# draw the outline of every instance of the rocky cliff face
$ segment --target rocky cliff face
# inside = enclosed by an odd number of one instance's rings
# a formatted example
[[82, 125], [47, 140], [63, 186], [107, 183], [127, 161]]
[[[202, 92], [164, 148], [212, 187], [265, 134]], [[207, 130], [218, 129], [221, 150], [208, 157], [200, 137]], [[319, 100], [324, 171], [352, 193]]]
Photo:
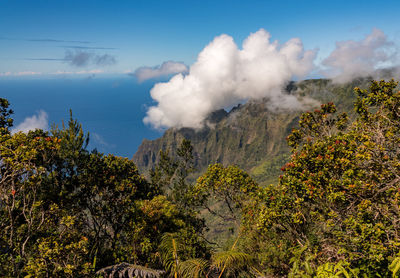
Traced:
[[354, 86], [368, 87], [368, 79], [356, 80], [350, 83], [339, 85], [332, 84], [329, 80], [319, 79], [290, 83], [287, 88], [287, 93], [295, 95], [304, 103], [300, 109], [269, 109], [267, 99], [251, 101], [233, 108], [229, 113], [223, 110], [216, 111], [210, 115], [204, 128], [200, 130], [185, 128], [180, 129], [172, 128], [167, 130], [162, 137], [155, 140], [144, 140], [133, 158], [139, 169], [145, 174], [158, 162], [159, 150], [169, 150], [170, 154], [174, 155], [176, 150], [183, 138], [189, 139], [194, 147], [195, 165], [199, 174], [204, 171], [209, 164], [218, 162], [225, 165], [235, 164], [247, 171], [261, 183], [273, 183], [277, 181], [281, 167], [289, 157], [289, 150], [285, 139], [290, 132], [292, 128], [296, 127], [301, 112], [318, 107], [320, 103], [331, 101], [335, 103], [340, 110], [352, 111], [352, 103], [355, 98], [353, 91]]

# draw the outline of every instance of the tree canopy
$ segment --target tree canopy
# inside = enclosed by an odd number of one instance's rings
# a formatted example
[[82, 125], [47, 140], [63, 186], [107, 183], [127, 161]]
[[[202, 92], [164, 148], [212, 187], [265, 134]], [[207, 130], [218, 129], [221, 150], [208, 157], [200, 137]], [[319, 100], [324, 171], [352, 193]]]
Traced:
[[[183, 140], [174, 158], [166, 151], [162, 151], [160, 160], [151, 173], [149, 182], [138, 170], [135, 164], [129, 159], [87, 150], [89, 136], [71, 115], [68, 123], [60, 128], [54, 126], [50, 132], [41, 130], [11, 133], [12, 113], [7, 100], [0, 98], [0, 273], [7, 277], [91, 277], [98, 275], [105, 277], [161, 277], [166, 275], [180, 277], [398, 277], [400, 268], [400, 94], [396, 89], [398, 84], [392, 80], [371, 83], [369, 90], [356, 89], [355, 114], [350, 117], [338, 111], [333, 103], [322, 104], [320, 108], [301, 115], [298, 125], [287, 138], [291, 151], [290, 161], [283, 166], [278, 185], [260, 186], [244, 171], [233, 165], [213, 164], [193, 183], [194, 155], [190, 140]], [[231, 222], [234, 227], [218, 226], [220, 230], [233, 229], [224, 245], [219, 245], [206, 237], [207, 221], [212, 216], [223, 222]]]

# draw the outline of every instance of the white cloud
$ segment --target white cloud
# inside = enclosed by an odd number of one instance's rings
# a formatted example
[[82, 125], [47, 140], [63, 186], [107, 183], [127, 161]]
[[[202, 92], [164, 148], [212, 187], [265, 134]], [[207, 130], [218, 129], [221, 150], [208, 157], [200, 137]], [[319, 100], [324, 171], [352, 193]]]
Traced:
[[391, 61], [395, 59], [396, 53], [393, 48], [394, 44], [388, 40], [384, 32], [378, 29], [374, 28], [371, 33], [362, 40], [358, 41], [351, 40], [338, 42], [336, 44], [336, 48], [322, 63], [326, 68], [321, 72], [326, 76], [333, 79], [338, 82], [346, 82], [351, 80], [356, 77], [368, 76], [372, 74], [381, 67], [394, 66]]
[[301, 40], [296, 38], [290, 40], [281, 46], [277, 41], [270, 42], [270, 34], [261, 28], [258, 32], [250, 34], [243, 44], [242, 49], [238, 48], [232, 37], [225, 35], [218, 36], [199, 53], [197, 60], [190, 68], [188, 75], [176, 74], [169, 82], [156, 84], [150, 92], [152, 97], [158, 104], [148, 109], [144, 122], [156, 128], [171, 127], [190, 127], [197, 128], [201, 127], [206, 116], [212, 111], [234, 105], [246, 99], [257, 99], [269, 97], [271, 106], [288, 108], [299, 105], [295, 97], [282, 94], [282, 87], [295, 76], [302, 77], [308, 74], [313, 68], [313, 61], [317, 51], [304, 51]]
[[75, 75], [92, 74], [99, 74], [104, 73], [104, 71], [99, 69], [95, 69], [91, 70], [87, 70], [75, 71], [76, 72], [70, 71], [60, 71], [60, 70], [49, 74], [54, 75]]
[[154, 67], [141, 67], [136, 70], [133, 75], [137, 78], [139, 82], [142, 82], [146, 80], [163, 76], [168, 76], [166, 75], [181, 73], [185, 73], [188, 71], [188, 67], [184, 64], [179, 62], [170, 61], [166, 61], [162, 65]]
[[26, 71], [22, 71], [20, 72], [8, 72], [0, 73], [0, 76], [27, 76], [38, 75], [42, 75], [42, 72]]
[[14, 75], [19, 76], [34, 75], [39, 75], [43, 74], [40, 72], [26, 71], [21, 71], [23, 72], [18, 72]]
[[31, 130], [39, 129], [46, 130], [48, 129], [48, 116], [46, 112], [42, 110], [40, 110], [37, 114], [30, 117], [25, 118], [24, 121], [12, 129], [12, 133], [15, 133], [20, 131], [25, 133]]
[[97, 133], [93, 132], [91, 132], [90, 135], [90, 145], [93, 147], [98, 148], [103, 151], [106, 150], [115, 149], [116, 145], [108, 142], [104, 139], [104, 137]]
[[104, 71], [102, 70], [95, 69], [93, 70], [86, 70], [75, 72], [75, 74], [97, 74], [104, 73]]
[[109, 146], [109, 145], [104, 139], [102, 136], [96, 133], [91, 133], [90, 136], [91, 134], [91, 139], [93, 139], [96, 144], [103, 146]]

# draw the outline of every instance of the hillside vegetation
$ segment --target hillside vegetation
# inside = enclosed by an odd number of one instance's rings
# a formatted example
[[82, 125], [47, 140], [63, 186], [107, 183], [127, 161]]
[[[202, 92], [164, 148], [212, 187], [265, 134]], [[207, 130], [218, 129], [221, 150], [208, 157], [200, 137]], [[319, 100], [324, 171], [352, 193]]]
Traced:
[[[85, 134], [80, 124], [71, 116], [67, 124], [49, 131], [37, 130], [26, 133], [11, 133], [13, 111], [6, 99], [0, 99], [0, 275], [5, 277], [216, 277], [398, 277], [400, 273], [400, 95], [396, 81], [370, 82], [368, 89], [354, 88], [355, 98], [350, 96], [347, 86], [334, 85], [325, 80], [299, 82], [289, 87], [300, 96], [307, 87], [307, 98], [323, 88], [334, 88], [321, 97], [321, 101], [330, 94], [337, 96], [340, 110], [333, 102], [323, 103], [317, 108], [297, 116], [265, 116], [276, 119], [275, 127], [282, 127], [276, 136], [287, 134], [287, 148], [283, 141], [266, 142], [246, 133], [239, 136], [248, 140], [248, 146], [266, 154], [278, 150], [288, 155], [275, 184], [262, 185], [238, 166], [213, 163], [192, 183], [200, 158], [197, 143], [183, 138], [172, 151], [160, 151], [147, 178], [140, 174], [133, 160], [86, 150], [90, 134]], [[227, 115], [222, 111], [216, 114], [217, 127], [202, 132], [216, 135], [217, 128], [228, 124], [233, 113], [237, 113], [236, 119], [250, 126], [251, 111], [262, 111], [260, 102], [245, 104]], [[207, 237], [207, 232], [218, 223], [230, 223], [218, 227], [225, 236], [216, 241]], [[182, 132], [198, 136], [194, 130], [167, 131], [178, 140]], [[251, 169], [261, 167], [270, 158], [254, 160]], [[350, 115], [344, 112], [354, 98], [354, 110]], [[251, 146], [253, 142], [273, 147], [262, 150], [260, 146]], [[271, 124], [267, 122], [264, 132], [270, 132]], [[205, 219], [215, 220], [213, 227]], [[219, 155], [229, 153], [221, 148]]]

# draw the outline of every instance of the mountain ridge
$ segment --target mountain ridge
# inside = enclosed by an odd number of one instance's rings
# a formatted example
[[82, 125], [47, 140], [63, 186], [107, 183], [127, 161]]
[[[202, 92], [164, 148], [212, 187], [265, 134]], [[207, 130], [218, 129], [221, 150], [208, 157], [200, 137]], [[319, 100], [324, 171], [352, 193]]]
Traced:
[[336, 84], [327, 79], [313, 79], [296, 82], [290, 82], [285, 89], [285, 94], [294, 95], [303, 102], [303, 106], [298, 109], [289, 110], [285, 109], [271, 109], [268, 105], [269, 99], [251, 100], [244, 104], [240, 104], [234, 107], [228, 112], [222, 109], [213, 112], [209, 116], [204, 127], [199, 130], [188, 128], [169, 128], [160, 138], [153, 140], [144, 139], [133, 158], [140, 171], [145, 174], [156, 165], [159, 159], [159, 150], [168, 151], [172, 157], [183, 138], [191, 140], [194, 150], [196, 172], [193, 178], [204, 172], [209, 164], [218, 163], [225, 165], [235, 164], [251, 174], [259, 182], [264, 184], [277, 182], [281, 167], [287, 160], [290, 154], [285, 138], [297, 124], [301, 113], [311, 109], [318, 108], [319, 104], [329, 102], [334, 102], [340, 111], [352, 113], [355, 96], [353, 92], [354, 87], [367, 88], [372, 78], [360, 78], [344, 84]]

